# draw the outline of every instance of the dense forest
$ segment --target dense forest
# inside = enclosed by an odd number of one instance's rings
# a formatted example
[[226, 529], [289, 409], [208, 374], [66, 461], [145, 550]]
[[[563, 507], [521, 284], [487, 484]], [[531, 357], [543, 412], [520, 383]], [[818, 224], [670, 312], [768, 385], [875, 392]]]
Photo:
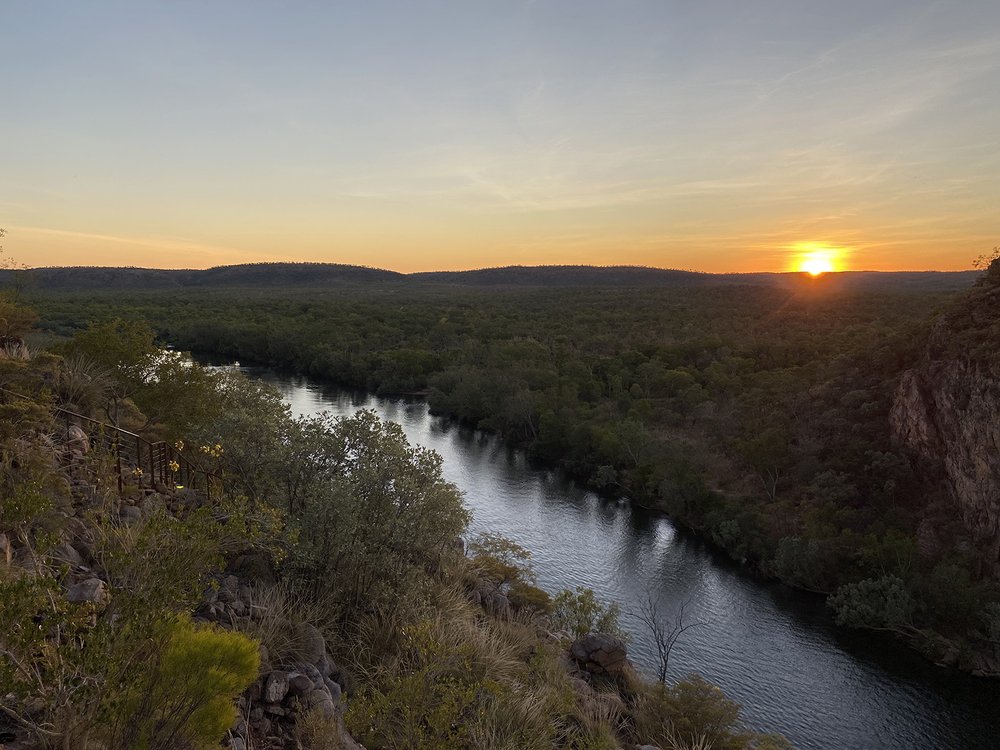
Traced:
[[[161, 348], [145, 321], [101, 320], [41, 347], [32, 310], [6, 296], [0, 300], [0, 681], [0, 743], [13, 750], [193, 750], [224, 746], [233, 750], [348, 749], [445, 750], [449, 748], [614, 750], [652, 743], [662, 749], [781, 750], [787, 741], [746, 728], [738, 706], [698, 676], [646, 681], [630, 666], [616, 613], [586, 590], [549, 594], [534, 585], [528, 551], [492, 534], [464, 540], [468, 517], [457, 488], [443, 480], [438, 455], [408, 444], [400, 428], [364, 411], [349, 419], [294, 418], [278, 393], [237, 373], [205, 369]], [[137, 309], [107, 301], [108, 311], [121, 316]]]
[[[599, 491], [666, 511], [754, 570], [804, 589], [828, 594], [839, 623], [896, 632], [934, 658], [977, 671], [993, 672], [1000, 631], [1000, 598], [993, 559], [949, 505], [944, 487], [915, 472], [913, 458], [892, 436], [889, 416], [901, 373], [917, 364], [926, 346], [933, 318], [970, 295], [953, 289], [970, 281], [969, 274], [886, 274], [879, 283], [845, 283], [842, 278], [785, 276], [780, 283], [738, 283], [732, 278], [631, 286], [619, 276], [611, 283], [510, 284], [511, 274], [525, 280], [523, 270], [504, 270], [497, 284], [436, 279], [398, 283], [290, 283], [284, 266], [269, 285], [259, 280], [268, 268], [257, 266], [253, 282], [85, 293], [30, 284], [25, 292], [41, 316], [40, 328], [57, 338], [87, 329], [94, 338], [119, 336], [147, 323], [165, 345], [279, 367], [383, 394], [425, 394], [434, 411], [500, 434], [541, 462], [560, 466]], [[936, 544], [921, 544], [927, 526], [935, 527]]]

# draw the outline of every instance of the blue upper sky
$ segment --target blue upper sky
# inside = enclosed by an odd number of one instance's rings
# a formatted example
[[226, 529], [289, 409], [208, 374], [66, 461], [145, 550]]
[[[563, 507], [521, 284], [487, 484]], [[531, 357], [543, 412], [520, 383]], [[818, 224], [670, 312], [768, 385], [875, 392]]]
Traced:
[[106, 264], [194, 266], [263, 259], [331, 260], [411, 270], [525, 263], [632, 263], [711, 270], [784, 270], [804, 245], [834, 248], [844, 268], [961, 268], [998, 242], [997, 209], [1000, 185], [1000, 2], [619, 1], [270, 3], [242, 2], [59, 2], [7, 0], [0, 5], [0, 225], [8, 228], [7, 253], [28, 264]]

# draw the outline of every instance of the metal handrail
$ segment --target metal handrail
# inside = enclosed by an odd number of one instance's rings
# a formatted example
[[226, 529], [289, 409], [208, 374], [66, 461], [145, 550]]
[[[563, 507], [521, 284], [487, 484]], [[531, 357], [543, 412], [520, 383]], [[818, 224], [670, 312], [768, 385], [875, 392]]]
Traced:
[[[115, 469], [120, 494], [124, 494], [125, 482], [125, 466], [131, 466], [139, 470], [139, 476], [148, 476], [151, 482], [166, 485], [169, 481], [178, 486], [178, 479], [185, 486], [197, 489], [202, 477], [207, 500], [211, 501], [211, 484], [213, 479], [222, 480], [220, 475], [196, 465], [180, 452], [175, 446], [163, 441], [150, 442], [138, 434], [61, 407], [50, 407], [63, 416], [67, 431], [73, 420], [78, 420], [91, 426], [91, 432], [84, 431], [90, 439], [96, 431], [115, 454]], [[0, 392], [37, 404], [35, 400], [24, 395], [1, 387]], [[109, 432], [114, 436], [110, 440], [105, 436]], [[173, 470], [170, 463], [175, 463], [178, 468]]]

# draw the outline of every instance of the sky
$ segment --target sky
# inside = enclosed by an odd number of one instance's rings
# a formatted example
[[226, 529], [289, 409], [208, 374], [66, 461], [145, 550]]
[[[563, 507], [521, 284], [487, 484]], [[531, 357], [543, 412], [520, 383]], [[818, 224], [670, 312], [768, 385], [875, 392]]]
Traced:
[[357, 264], [407, 271], [547, 264], [645, 265], [716, 272], [793, 270], [809, 252], [827, 253], [836, 269], [963, 269], [1000, 242], [1000, 2], [896, 0], [550, 0], [367, 0], [355, 2], [138, 2], [3, 0], [0, 4], [0, 221], [6, 259], [31, 266], [96, 265], [197, 268], [256, 261], [317, 261]]

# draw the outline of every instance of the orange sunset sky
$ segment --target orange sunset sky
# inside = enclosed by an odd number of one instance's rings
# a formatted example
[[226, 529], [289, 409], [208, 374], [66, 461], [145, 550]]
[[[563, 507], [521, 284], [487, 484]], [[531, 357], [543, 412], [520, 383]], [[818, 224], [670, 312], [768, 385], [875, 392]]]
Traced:
[[26, 265], [113, 265], [199, 267], [254, 261], [328, 261], [413, 271], [521, 264], [633, 264], [712, 271], [799, 270], [804, 254], [823, 252], [834, 269], [962, 269], [998, 243], [1000, 183], [1000, 4], [993, 2], [738, 2], [595, 1], [280, 3], [13, 2], [0, 6], [5, 39], [0, 48], [0, 222], [7, 256]]

